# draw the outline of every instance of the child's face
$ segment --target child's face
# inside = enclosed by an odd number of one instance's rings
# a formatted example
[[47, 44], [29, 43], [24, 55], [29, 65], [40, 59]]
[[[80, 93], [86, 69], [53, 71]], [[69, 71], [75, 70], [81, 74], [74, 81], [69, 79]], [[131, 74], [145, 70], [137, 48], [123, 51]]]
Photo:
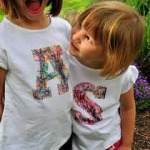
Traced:
[[104, 63], [104, 58], [105, 58], [103, 50], [100, 44], [101, 43], [97, 41], [83, 28], [78, 28], [80, 29], [73, 30], [72, 33], [72, 39], [70, 44], [69, 49], [70, 54], [74, 56], [83, 64], [87, 66], [92, 68], [99, 69], [103, 67]]
[[40, 20], [44, 15], [44, 10], [48, 1], [49, 0], [15, 0], [17, 5], [17, 7], [20, 11], [20, 12], [24, 18], [25, 19], [29, 21]]

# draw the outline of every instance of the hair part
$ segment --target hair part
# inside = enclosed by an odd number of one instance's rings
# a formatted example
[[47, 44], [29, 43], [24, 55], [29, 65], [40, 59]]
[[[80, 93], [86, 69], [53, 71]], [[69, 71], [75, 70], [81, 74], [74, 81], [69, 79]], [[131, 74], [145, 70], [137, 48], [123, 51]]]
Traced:
[[135, 59], [139, 53], [142, 44], [144, 33], [144, 22], [143, 18], [139, 14], [139, 13], [129, 6], [121, 2], [115, 1], [104, 1], [92, 6], [85, 11], [79, 16], [78, 21], [79, 23], [76, 24], [76, 27], [80, 24], [92, 35], [94, 39], [98, 40], [101, 45], [103, 49], [105, 54], [106, 54], [105, 63], [101, 73], [101, 76], [105, 76], [109, 78], [115, 77], [126, 71], [129, 66]]
[[[17, 4], [15, 0], [1, 0], [0, 3], [0, 9], [2, 10], [8, 15], [12, 18], [19, 18], [21, 15], [21, 13], [19, 9], [18, 8]], [[62, 7], [63, 0], [49, 0], [47, 4], [48, 7], [50, 7], [49, 11], [46, 13], [53, 16], [55, 16], [59, 15], [60, 12]]]

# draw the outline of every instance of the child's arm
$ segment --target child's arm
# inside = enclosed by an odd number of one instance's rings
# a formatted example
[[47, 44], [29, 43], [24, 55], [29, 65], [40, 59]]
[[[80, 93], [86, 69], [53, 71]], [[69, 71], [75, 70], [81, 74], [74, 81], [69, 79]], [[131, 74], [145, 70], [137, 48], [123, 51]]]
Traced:
[[133, 149], [131, 148], [132, 146], [134, 133], [135, 125], [135, 119], [136, 111], [135, 107], [134, 92], [132, 87], [129, 91], [124, 94], [121, 95], [120, 100], [121, 105], [120, 107], [121, 123], [121, 135], [122, 133], [121, 140], [121, 144], [118, 150], [129, 150]]
[[4, 105], [3, 101], [4, 97], [4, 90], [5, 82], [6, 70], [5, 70], [1, 68], [0, 69], [0, 121], [2, 116]]

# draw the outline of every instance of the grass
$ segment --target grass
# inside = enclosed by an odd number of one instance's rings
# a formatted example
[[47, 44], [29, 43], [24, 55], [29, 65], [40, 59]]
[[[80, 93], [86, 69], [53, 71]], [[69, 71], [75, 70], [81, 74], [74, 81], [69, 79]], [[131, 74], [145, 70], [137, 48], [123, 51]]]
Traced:
[[77, 11], [75, 10], [81, 11], [85, 9], [86, 7], [90, 5], [91, 1], [91, 0], [82, 1], [81, 3], [81, 0], [64, 0], [63, 3], [63, 5], [61, 13], [63, 15], [69, 13], [71, 11]]

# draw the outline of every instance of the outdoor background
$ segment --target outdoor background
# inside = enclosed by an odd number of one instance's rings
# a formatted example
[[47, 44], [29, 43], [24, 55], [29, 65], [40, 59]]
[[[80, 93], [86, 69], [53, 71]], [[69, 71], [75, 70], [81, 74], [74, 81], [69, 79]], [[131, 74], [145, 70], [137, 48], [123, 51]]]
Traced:
[[[131, 6], [139, 12], [143, 17], [145, 21], [145, 34], [143, 43], [139, 57], [132, 63], [138, 68], [139, 72], [139, 76], [134, 86], [135, 101], [136, 103], [137, 115], [135, 133], [135, 140], [133, 149], [136, 150], [150, 150], [150, 0], [121, 0]], [[63, 5], [63, 7], [60, 16], [66, 19], [73, 25], [75, 21], [77, 16], [85, 9], [89, 6], [97, 2], [102, 1], [100, 0], [64, 0]], [[4, 13], [0, 10], [0, 21], [4, 17]]]

